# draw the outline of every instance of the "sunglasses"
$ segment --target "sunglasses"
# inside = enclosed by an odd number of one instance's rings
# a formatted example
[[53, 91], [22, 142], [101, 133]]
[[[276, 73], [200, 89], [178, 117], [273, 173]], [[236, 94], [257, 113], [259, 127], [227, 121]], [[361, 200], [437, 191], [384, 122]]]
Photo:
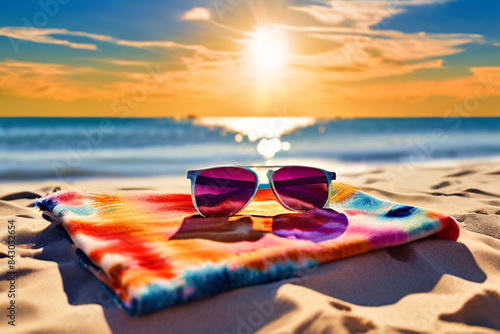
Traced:
[[[193, 205], [200, 215], [207, 217], [219, 217], [235, 215], [244, 209], [254, 198], [258, 190], [265, 189], [271, 189], [277, 201], [285, 208], [294, 211], [306, 211], [324, 208], [329, 199], [331, 181], [336, 179], [336, 174], [319, 168], [300, 166], [235, 166], [233, 167], [216, 167], [199, 170], [191, 170], [187, 172], [187, 178], [191, 180], [191, 189]], [[267, 177], [270, 184], [260, 184], [255, 168], [268, 168]]]

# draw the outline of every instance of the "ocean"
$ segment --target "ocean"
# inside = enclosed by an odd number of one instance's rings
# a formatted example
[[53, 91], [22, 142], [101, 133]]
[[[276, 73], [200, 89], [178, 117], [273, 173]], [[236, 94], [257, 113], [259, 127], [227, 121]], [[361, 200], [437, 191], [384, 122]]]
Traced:
[[91, 177], [173, 175], [184, 174], [186, 170], [216, 165], [246, 164], [327, 162], [341, 166], [371, 165], [406, 162], [419, 163], [500, 157], [500, 118], [420, 118], [317, 120], [305, 118], [214, 118], [198, 119], [146, 118], [123, 119], [113, 118], [0, 118], [0, 180], [65, 179]]

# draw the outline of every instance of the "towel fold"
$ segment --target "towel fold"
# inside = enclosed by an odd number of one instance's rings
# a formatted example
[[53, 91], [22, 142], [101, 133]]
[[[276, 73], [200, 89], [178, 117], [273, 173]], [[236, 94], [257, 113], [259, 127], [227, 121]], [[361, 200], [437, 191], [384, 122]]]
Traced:
[[151, 192], [118, 192], [106, 193], [71, 191], [60, 191], [39, 199], [36, 205], [42, 210], [50, 212], [62, 224], [78, 249], [77, 256], [87, 269], [95, 275], [117, 303], [132, 316], [148, 313], [231, 289], [285, 278], [297, 271], [330, 261], [385, 247], [402, 244], [433, 235], [450, 240], [457, 240], [460, 232], [456, 221], [450, 216], [430, 210], [382, 200], [349, 185], [333, 181], [329, 208], [310, 212], [297, 213], [288, 211], [277, 204], [269, 190], [259, 191], [254, 201], [238, 217], [204, 218], [196, 213], [189, 194], [166, 194]]

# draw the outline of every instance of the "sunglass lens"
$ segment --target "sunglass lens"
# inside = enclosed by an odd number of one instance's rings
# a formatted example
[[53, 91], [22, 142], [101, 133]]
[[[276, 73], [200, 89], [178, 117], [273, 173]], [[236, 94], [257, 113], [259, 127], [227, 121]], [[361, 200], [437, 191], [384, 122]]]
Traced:
[[328, 198], [329, 190], [328, 180], [325, 173], [321, 170], [315, 168], [290, 166], [281, 168], [273, 174], [274, 189], [279, 200], [289, 208], [298, 211], [304, 211], [323, 208], [327, 202]]
[[195, 180], [194, 193], [196, 203], [199, 211], [206, 217], [213, 217], [230, 216], [239, 212], [250, 200], [255, 190], [257, 183], [257, 179], [254, 173], [246, 169], [237, 167], [220, 167], [207, 170], [200, 173]]

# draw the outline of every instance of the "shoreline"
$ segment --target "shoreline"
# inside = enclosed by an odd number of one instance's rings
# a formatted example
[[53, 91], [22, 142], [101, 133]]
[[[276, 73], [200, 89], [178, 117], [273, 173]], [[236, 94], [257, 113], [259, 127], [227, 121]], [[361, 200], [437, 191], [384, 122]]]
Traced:
[[[50, 178], [19, 180], [0, 179], [0, 184], [2, 188], [2, 192], [6, 190], [13, 191], [17, 188], [30, 187], [30, 188], [63, 186], [70, 188], [90, 191], [119, 190], [154, 190], [176, 192], [190, 192], [189, 182], [184, 173], [170, 173], [172, 174], [148, 175], [110, 176], [94, 176], [90, 175], [69, 177], [60, 179]], [[485, 158], [459, 159], [445, 159], [424, 161], [413, 164], [409, 163], [405, 165], [399, 162], [373, 163], [362, 163], [342, 162], [326, 159], [296, 159], [292, 160], [276, 159], [270, 161], [269, 165], [287, 165], [292, 164], [314, 166], [337, 172], [337, 180], [347, 182], [363, 175], [383, 170], [393, 175], [402, 181], [406, 178], [410, 178], [412, 171], [452, 168], [473, 168], [478, 165], [493, 167], [500, 165], [500, 156]], [[212, 166], [199, 166], [203, 168]]]

